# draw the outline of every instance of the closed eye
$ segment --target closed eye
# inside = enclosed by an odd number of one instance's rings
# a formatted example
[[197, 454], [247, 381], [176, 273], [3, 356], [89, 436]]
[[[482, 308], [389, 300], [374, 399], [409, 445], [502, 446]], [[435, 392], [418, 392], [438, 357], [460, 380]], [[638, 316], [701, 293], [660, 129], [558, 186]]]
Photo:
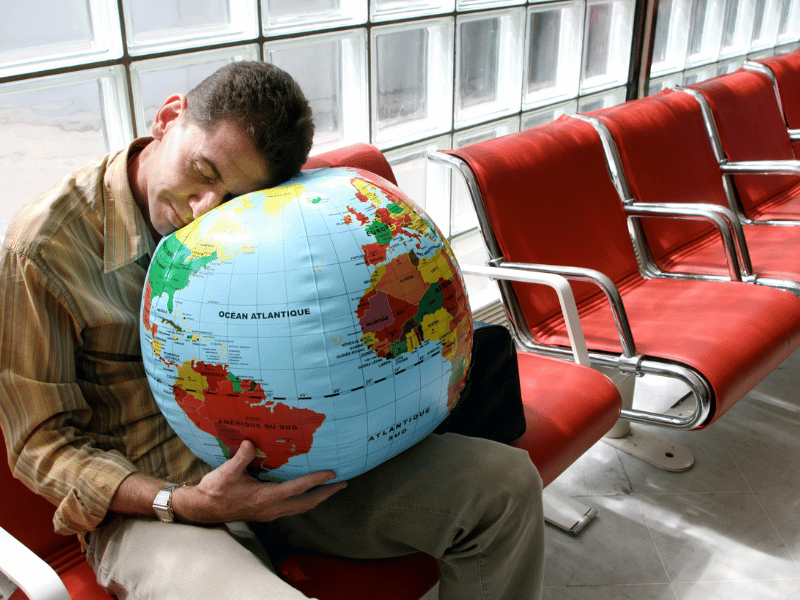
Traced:
[[200, 162], [196, 162], [194, 165], [194, 169], [201, 179], [206, 183], [213, 183], [216, 179], [216, 174], [211, 167]]

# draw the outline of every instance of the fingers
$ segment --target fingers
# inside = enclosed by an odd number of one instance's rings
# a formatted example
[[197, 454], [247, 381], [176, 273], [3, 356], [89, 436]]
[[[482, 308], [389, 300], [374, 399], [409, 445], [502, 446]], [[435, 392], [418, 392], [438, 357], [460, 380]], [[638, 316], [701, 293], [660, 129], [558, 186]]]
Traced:
[[256, 456], [256, 446], [249, 440], [244, 440], [228, 461], [215, 470], [219, 477], [205, 476], [209, 483], [216, 483], [218, 488], [215, 496], [227, 498], [228, 505], [234, 512], [245, 511], [251, 513], [238, 520], [268, 521], [305, 512], [312, 509], [346, 486], [346, 482], [325, 485], [337, 476], [333, 471], [322, 471], [313, 473], [280, 483], [259, 482], [247, 474], [247, 467]]
[[335, 473], [331, 471], [322, 471], [313, 473], [294, 479], [283, 482], [279, 485], [286, 497], [295, 496], [306, 492], [311, 489], [325, 484], [336, 477]]
[[346, 482], [339, 482], [337, 483], [323, 486], [301, 494], [292, 496], [285, 499], [274, 507], [278, 511], [269, 516], [269, 520], [301, 514], [306, 512], [314, 508], [347, 486]]

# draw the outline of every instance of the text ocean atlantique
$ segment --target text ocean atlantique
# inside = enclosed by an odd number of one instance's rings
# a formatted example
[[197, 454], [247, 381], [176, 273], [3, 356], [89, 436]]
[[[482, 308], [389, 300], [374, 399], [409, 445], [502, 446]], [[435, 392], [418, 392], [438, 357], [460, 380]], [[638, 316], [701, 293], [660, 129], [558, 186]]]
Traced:
[[283, 318], [310, 315], [312, 311], [308, 308], [303, 309], [284, 311], [268, 312], [264, 313], [260, 312], [253, 312], [249, 314], [245, 312], [220, 311], [218, 316], [221, 318], [232, 319], [260, 320], [278, 318]]

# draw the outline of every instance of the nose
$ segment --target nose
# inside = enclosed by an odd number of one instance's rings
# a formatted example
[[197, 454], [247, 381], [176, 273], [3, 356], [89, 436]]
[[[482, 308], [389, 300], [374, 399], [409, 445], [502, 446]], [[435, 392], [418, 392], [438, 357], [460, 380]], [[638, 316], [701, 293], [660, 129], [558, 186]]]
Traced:
[[187, 201], [193, 217], [196, 219], [221, 204], [223, 197], [223, 193], [213, 188], [209, 187], [198, 191], [190, 196]]

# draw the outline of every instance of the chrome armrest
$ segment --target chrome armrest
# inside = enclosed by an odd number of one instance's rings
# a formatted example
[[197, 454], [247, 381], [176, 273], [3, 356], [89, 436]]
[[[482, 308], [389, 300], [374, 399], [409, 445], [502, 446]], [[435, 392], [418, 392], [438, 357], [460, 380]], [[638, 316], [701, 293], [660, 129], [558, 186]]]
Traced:
[[791, 129], [787, 131], [792, 141], [800, 141], [800, 129]]
[[[635, 359], [636, 355], [635, 344], [630, 326], [621, 296], [613, 281], [601, 272], [592, 269], [538, 264], [503, 262], [498, 265], [485, 267], [487, 276], [499, 279], [526, 281], [522, 276], [526, 274], [547, 274], [558, 275], [568, 280], [582, 281], [592, 283], [601, 289], [606, 296], [615, 322], [625, 358]], [[573, 296], [570, 288], [569, 296]]]
[[70, 600], [70, 595], [57, 573], [43, 560], [4, 529], [0, 527], [0, 592], [6, 599], [18, 588], [22, 590], [30, 600]]
[[720, 169], [723, 174], [763, 174], [767, 175], [784, 174], [791, 174], [800, 175], [800, 161], [796, 160], [765, 160], [763, 161], [741, 161], [724, 163], [720, 165]]
[[587, 366], [591, 365], [585, 339], [573, 293], [568, 281], [563, 277], [551, 273], [523, 272], [509, 268], [460, 264], [462, 274], [529, 283], [541, 284], [551, 287], [557, 294], [566, 326], [575, 362]]
[[[800, 160], [776, 160], [774, 161], [743, 161], [724, 163], [720, 165], [722, 175], [745, 174], [770, 175], [800, 175]], [[743, 214], [739, 216], [744, 224], [760, 225], [793, 226], [800, 225], [800, 220], [794, 219], [753, 219]]]
[[750, 277], [752, 273], [752, 267], [742, 227], [738, 219], [730, 209], [715, 204], [655, 203], [636, 202], [632, 204], [625, 204], [625, 211], [628, 216], [636, 218], [646, 217], [679, 218], [708, 221], [716, 226], [722, 237], [731, 280], [742, 281], [742, 277]]

